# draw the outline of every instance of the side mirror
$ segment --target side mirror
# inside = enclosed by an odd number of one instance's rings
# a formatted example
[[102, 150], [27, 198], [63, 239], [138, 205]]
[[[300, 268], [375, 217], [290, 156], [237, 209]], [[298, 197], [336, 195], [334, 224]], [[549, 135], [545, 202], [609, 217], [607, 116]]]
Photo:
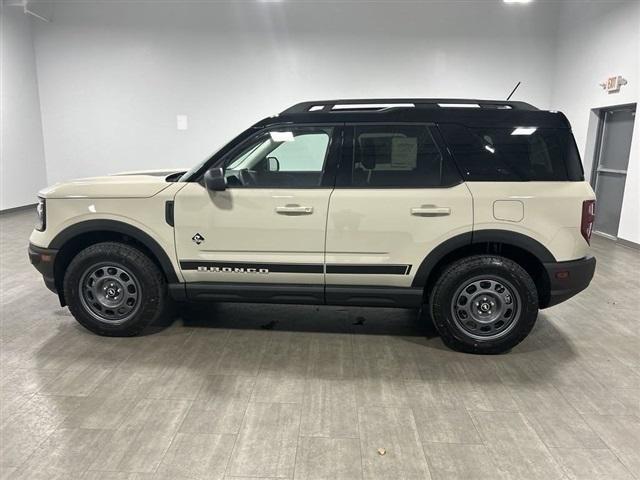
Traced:
[[211, 168], [205, 172], [204, 177], [204, 182], [207, 189], [211, 191], [225, 191], [227, 184], [223, 169], [221, 168]]
[[266, 158], [267, 164], [267, 171], [272, 172], [276, 172], [280, 170], [280, 166], [279, 161], [276, 157], [268, 157]]

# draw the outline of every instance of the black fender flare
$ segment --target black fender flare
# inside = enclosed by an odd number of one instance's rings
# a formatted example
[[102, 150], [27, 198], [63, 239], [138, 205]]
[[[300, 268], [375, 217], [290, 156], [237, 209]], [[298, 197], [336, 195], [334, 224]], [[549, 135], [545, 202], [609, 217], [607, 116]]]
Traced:
[[167, 279], [167, 283], [177, 283], [179, 280], [172, 263], [165, 250], [150, 235], [136, 227], [120, 221], [104, 219], [96, 219], [79, 222], [68, 227], [59, 232], [49, 244], [49, 248], [59, 250], [69, 241], [81, 234], [104, 231], [125, 235], [134, 239], [147, 248], [157, 259]]
[[489, 243], [499, 243], [514, 246], [522, 249], [528, 252], [534, 256], [542, 263], [556, 262], [555, 257], [546, 247], [536, 240], [526, 235], [516, 232], [506, 230], [492, 229], [486, 229], [460, 234], [455, 236], [442, 243], [432, 250], [423, 260], [417, 270], [412, 283], [412, 287], [425, 287], [428, 279], [435, 266], [447, 255], [460, 248], [476, 244]]

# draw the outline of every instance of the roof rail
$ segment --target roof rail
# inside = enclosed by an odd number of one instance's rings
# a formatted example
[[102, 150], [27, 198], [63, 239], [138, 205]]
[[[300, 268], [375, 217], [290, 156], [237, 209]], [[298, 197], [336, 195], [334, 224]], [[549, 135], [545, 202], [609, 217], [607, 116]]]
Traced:
[[314, 112], [369, 111], [381, 112], [399, 108], [472, 108], [495, 109], [537, 110], [537, 108], [527, 103], [518, 101], [480, 100], [471, 99], [433, 98], [377, 98], [373, 99], [349, 99], [302, 102], [292, 106], [282, 112], [281, 115], [307, 113]]

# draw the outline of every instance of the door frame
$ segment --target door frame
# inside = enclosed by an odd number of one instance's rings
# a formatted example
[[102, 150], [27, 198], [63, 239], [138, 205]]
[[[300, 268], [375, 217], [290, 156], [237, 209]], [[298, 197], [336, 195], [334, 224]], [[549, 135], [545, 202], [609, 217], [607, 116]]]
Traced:
[[[623, 104], [601, 107], [593, 110], [597, 116], [598, 122], [595, 134], [596, 134], [593, 151], [593, 155], [591, 165], [591, 170], [589, 178], [589, 182], [593, 190], [597, 193], [597, 187], [598, 173], [602, 152], [602, 147], [606, 126], [605, 121], [606, 113], [615, 111], [624, 110], [631, 108], [637, 113], [637, 103], [632, 102]], [[618, 237], [594, 229], [593, 233], [599, 236], [612, 240], [617, 241]], [[604, 173], [623, 174], [625, 177], [625, 184], [628, 171], [628, 167], [624, 172], [610, 169]]]

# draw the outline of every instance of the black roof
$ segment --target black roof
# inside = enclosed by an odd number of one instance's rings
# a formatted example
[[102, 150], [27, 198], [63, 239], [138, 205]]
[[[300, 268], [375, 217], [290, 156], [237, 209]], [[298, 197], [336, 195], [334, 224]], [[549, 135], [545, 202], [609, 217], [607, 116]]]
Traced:
[[316, 101], [310, 101], [299, 103], [283, 111], [279, 115], [262, 120], [255, 127], [286, 123], [389, 122], [457, 123], [469, 126], [511, 127], [516, 126], [535, 126], [541, 128], [569, 128], [569, 122], [561, 112], [543, 111], [525, 102], [492, 100], [413, 98], [377, 99], [351, 99]]

